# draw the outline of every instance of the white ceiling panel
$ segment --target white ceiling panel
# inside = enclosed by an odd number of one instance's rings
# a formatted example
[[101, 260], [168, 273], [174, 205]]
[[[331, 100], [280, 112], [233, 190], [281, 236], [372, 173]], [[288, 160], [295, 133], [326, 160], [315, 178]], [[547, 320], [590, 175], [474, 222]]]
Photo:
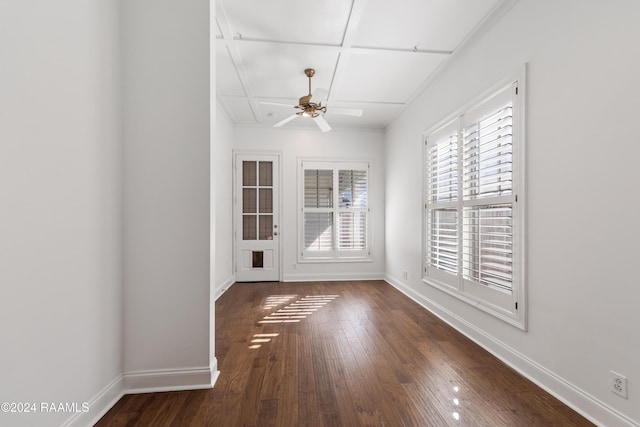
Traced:
[[308, 93], [308, 79], [303, 72], [305, 68], [314, 68], [316, 73], [312, 80], [312, 88], [321, 87], [326, 89], [330, 87], [333, 75], [338, 59], [338, 52], [331, 50], [294, 45], [288, 45], [257, 43], [239, 43], [239, 51], [251, 85], [253, 96], [265, 98], [291, 97], [296, 99]]
[[373, 55], [356, 53], [349, 56], [347, 69], [343, 73], [333, 95], [337, 101], [353, 101], [390, 103], [404, 103], [441, 63], [447, 56], [438, 54], [412, 53], [387, 51]]
[[351, 8], [351, 1], [342, 0], [293, 1], [289, 0], [243, 0], [239, 1], [224, 1], [224, 8], [229, 24], [233, 31], [233, 38], [271, 40], [294, 42], [317, 43], [340, 45], [345, 31]]
[[[409, 49], [453, 51], [476, 26], [497, 4], [498, 0], [403, 0], [399, 2], [391, 2], [387, 0], [369, 0], [363, 13], [353, 45], [358, 46]], [[382, 29], [380, 23], [385, 23]]]
[[[356, 127], [384, 129], [392, 119], [398, 116], [402, 112], [402, 104], [360, 104], [354, 103], [346, 104], [335, 102], [328, 105], [325, 119], [333, 126], [352, 126]], [[363, 115], [360, 117], [353, 117], [332, 113], [332, 107], [354, 108], [363, 109]]]
[[232, 119], [235, 123], [252, 124], [257, 122], [248, 100], [244, 98], [238, 98], [225, 97], [221, 101], [225, 110], [230, 113]]
[[226, 46], [223, 45], [216, 49], [216, 76], [217, 82], [216, 89], [220, 95], [231, 96], [246, 96], [246, 94], [239, 78], [237, 69]]

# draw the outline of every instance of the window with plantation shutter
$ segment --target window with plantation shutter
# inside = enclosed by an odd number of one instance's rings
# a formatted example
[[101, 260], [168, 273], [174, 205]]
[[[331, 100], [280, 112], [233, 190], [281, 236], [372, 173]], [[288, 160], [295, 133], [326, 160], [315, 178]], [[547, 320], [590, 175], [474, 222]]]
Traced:
[[302, 182], [301, 194], [300, 246], [299, 257], [300, 261], [346, 260], [369, 259], [369, 207], [368, 203], [369, 189], [369, 165], [364, 163], [324, 162], [304, 161], [300, 163]]
[[524, 187], [523, 134], [523, 104], [522, 75], [503, 88], [482, 98], [470, 108], [461, 111], [445, 124], [427, 133], [425, 143], [424, 281], [524, 329], [524, 225], [523, 194]]

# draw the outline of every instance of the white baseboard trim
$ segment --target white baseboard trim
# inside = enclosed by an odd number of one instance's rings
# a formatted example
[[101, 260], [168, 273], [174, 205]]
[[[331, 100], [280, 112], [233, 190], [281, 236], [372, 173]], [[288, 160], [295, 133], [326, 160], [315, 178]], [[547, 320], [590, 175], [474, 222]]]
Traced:
[[68, 421], [63, 424], [64, 427], [91, 426], [97, 423], [106, 413], [110, 409], [122, 398], [124, 387], [124, 377], [121, 373], [110, 383], [105, 387], [95, 396], [87, 402], [89, 407], [88, 411], [74, 414]]
[[151, 392], [178, 391], [213, 388], [219, 374], [217, 367], [217, 359], [213, 357], [209, 367], [193, 368], [178, 370], [139, 371], [121, 374], [117, 377], [94, 397], [88, 401], [89, 409], [86, 413], [79, 412], [73, 415], [68, 421], [63, 424], [64, 427], [78, 427], [91, 426], [97, 423], [124, 395]]
[[124, 394], [137, 394], [141, 393], [173, 391], [204, 389], [212, 388], [218, 376], [217, 365], [217, 361], [212, 361], [212, 365], [207, 367], [176, 369], [153, 370], [129, 372], [124, 373]]
[[290, 274], [285, 275], [283, 279], [284, 282], [295, 282], [318, 281], [343, 281], [366, 280], [384, 280], [385, 278], [384, 273], [342, 273], [323, 272], [319, 273], [312, 273]]
[[385, 280], [391, 285], [461, 333], [479, 345], [531, 381], [595, 424], [601, 426], [639, 427], [639, 423], [623, 414], [541, 365], [452, 312], [445, 307], [416, 292], [398, 279], [387, 274]]
[[231, 275], [233, 276], [228, 277], [223, 283], [215, 286], [214, 293], [214, 301], [218, 299], [223, 293], [227, 291], [232, 284], [235, 283], [235, 275]]

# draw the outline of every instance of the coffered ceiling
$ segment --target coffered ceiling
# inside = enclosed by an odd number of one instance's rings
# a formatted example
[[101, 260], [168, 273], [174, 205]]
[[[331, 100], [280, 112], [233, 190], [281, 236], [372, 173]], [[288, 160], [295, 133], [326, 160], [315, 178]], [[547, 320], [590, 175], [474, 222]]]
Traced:
[[[423, 88], [429, 80], [463, 44], [489, 24], [512, 0], [216, 0], [216, 88], [218, 101], [234, 124], [270, 126], [299, 110], [291, 108], [260, 104], [266, 101], [294, 106], [308, 91], [308, 80], [304, 73], [304, 68], [314, 68], [316, 73], [312, 80], [312, 91], [320, 87], [328, 91], [326, 119], [333, 128], [350, 127], [384, 129]], [[331, 107], [363, 109], [362, 117], [332, 114]], [[302, 116], [285, 126], [315, 126], [311, 119]]]

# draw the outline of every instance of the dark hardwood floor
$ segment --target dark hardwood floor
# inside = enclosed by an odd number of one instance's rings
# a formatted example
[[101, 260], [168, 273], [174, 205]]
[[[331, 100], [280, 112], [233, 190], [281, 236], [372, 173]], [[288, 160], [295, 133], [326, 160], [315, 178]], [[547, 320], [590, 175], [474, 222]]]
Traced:
[[592, 424], [383, 281], [357, 281], [353, 282], [274, 283], [234, 284], [216, 303], [216, 353], [221, 373], [213, 390], [154, 393], [124, 396], [101, 420], [96, 426], [392, 426], [587, 426]]

